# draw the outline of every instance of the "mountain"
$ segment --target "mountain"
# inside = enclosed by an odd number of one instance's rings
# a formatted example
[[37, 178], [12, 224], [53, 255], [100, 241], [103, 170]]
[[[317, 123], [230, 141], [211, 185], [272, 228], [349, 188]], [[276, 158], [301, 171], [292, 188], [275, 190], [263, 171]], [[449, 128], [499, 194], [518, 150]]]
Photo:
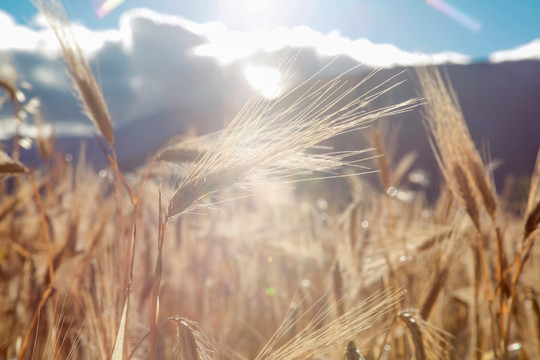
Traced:
[[[466, 65], [449, 64], [436, 67], [450, 79], [458, 98], [473, 140], [482, 154], [486, 154], [492, 160], [500, 160], [501, 164], [494, 170], [494, 178], [499, 192], [510, 175], [522, 180], [530, 177], [540, 146], [540, 84], [540, 61], [527, 61], [492, 63], [477, 63]], [[426, 170], [433, 177], [431, 191], [437, 187], [439, 171], [422, 122], [422, 110], [418, 109], [386, 120], [400, 125], [400, 132], [395, 145], [398, 158], [413, 150], [418, 156], [414, 168]], [[402, 77], [406, 79], [406, 83], [396, 88], [390, 96], [395, 103], [416, 96], [421, 96], [413, 67], [405, 68], [383, 69], [373, 79], [374, 85], [404, 70]], [[353, 134], [338, 142], [342, 144], [354, 144], [359, 137]]]
[[[477, 63], [466, 65], [449, 64], [437, 66], [450, 79], [457, 94], [473, 139], [479, 148], [487, 147], [491, 159], [503, 161], [495, 171], [494, 176], [499, 191], [510, 174], [520, 177], [530, 177], [540, 142], [540, 60], [497, 63]], [[229, 72], [223, 75], [223, 80], [214, 84], [213, 93], [222, 92], [222, 97], [210, 105], [186, 107], [186, 104], [141, 117], [121, 127], [116, 130], [116, 147], [122, 169], [129, 170], [141, 165], [171, 137], [187, 131], [191, 127], [197, 128], [198, 134], [216, 130], [233, 117], [243, 100], [247, 99], [250, 90], [239, 79], [239, 70], [229, 68]], [[400, 123], [400, 133], [395, 145], [397, 158], [413, 150], [419, 154], [414, 167], [428, 171], [433, 179], [430, 191], [435, 191], [439, 182], [437, 165], [427, 139], [426, 132], [422, 124], [420, 108], [385, 121]], [[380, 102], [382, 106], [417, 96], [419, 87], [413, 67], [382, 69], [370, 79], [366, 88], [376, 85], [396, 74], [403, 72], [397, 79], [406, 79], [405, 84], [399, 86]], [[78, 154], [82, 141], [86, 143], [88, 159], [98, 167], [106, 166], [106, 160], [94, 138], [57, 138], [56, 149], [66, 153]], [[367, 146], [361, 135], [352, 133], [329, 142], [336, 148], [358, 149]], [[25, 151], [22, 158], [25, 163], [35, 164], [39, 162], [35, 151]], [[365, 76], [355, 74], [350, 77], [360, 77]]]

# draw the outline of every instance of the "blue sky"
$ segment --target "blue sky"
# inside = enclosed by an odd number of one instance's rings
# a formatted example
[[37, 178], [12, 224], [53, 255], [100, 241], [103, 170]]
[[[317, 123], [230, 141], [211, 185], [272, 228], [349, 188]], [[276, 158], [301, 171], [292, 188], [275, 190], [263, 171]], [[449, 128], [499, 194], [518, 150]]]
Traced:
[[[311, 0], [297, 1], [275, 0], [259, 0], [260, 7], [253, 6], [254, 0], [211, 0], [188, 1], [166, 0], [126, 0], [102, 19], [97, 16], [92, 5], [104, 0], [78, 0], [65, 2], [70, 18], [92, 29], [117, 28], [120, 15], [131, 8], [146, 7], [162, 13], [177, 15], [196, 22], [222, 21], [229, 29], [245, 31], [261, 28], [268, 30], [280, 26], [291, 27], [305, 25], [324, 34], [337, 29], [342, 36], [354, 39], [366, 38], [375, 43], [390, 43], [405, 51], [417, 51], [428, 53], [451, 51], [471, 56], [475, 59], [487, 58], [490, 53], [526, 44], [540, 37], [540, 1], [527, 0], [515, 1], [489, 0], [416, 0], [347, 0], [333, 1]], [[27, 24], [37, 12], [29, 0], [3, 1], [0, 8], [15, 17], [18, 23]], [[467, 27], [448, 16], [453, 12], [474, 25]], [[451, 8], [445, 14], [444, 8]]]

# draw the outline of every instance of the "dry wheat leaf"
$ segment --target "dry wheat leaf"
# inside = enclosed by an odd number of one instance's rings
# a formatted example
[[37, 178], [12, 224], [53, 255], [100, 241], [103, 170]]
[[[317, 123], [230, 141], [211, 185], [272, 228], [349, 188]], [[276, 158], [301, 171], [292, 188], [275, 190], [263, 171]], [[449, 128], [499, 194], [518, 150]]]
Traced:
[[129, 301], [129, 297], [127, 297], [124, 306], [120, 323], [118, 330], [112, 355], [110, 360], [122, 360], [123, 358], [124, 343], [126, 327], [126, 323]]

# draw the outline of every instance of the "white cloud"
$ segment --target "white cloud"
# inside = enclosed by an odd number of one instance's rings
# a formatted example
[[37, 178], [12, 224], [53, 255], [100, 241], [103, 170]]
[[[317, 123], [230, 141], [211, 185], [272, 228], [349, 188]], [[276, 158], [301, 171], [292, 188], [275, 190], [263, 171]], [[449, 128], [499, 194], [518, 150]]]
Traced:
[[489, 56], [489, 61], [495, 63], [510, 61], [529, 60], [540, 60], [540, 38], [525, 45], [520, 46], [513, 49], [506, 50], [494, 52]]
[[286, 47], [314, 47], [320, 55], [333, 56], [341, 54], [347, 55], [361, 63], [372, 66], [379, 67], [408, 66], [412, 65], [450, 63], [466, 64], [471, 60], [469, 56], [451, 52], [444, 52], [433, 54], [426, 54], [418, 52], [407, 52], [389, 44], [375, 44], [366, 39], [352, 40], [346, 37], [341, 36], [337, 30], [324, 35], [306, 26], [295, 27], [290, 29], [281, 27], [270, 31], [257, 31], [246, 33], [228, 30], [222, 23], [199, 24], [198, 33], [205, 35], [210, 40], [194, 49], [197, 55], [213, 57], [217, 59], [223, 64], [227, 64], [237, 60], [248, 58], [258, 50], [262, 50], [270, 52], [282, 49]]
[[[42, 40], [42, 35], [40, 32], [21, 25], [17, 24], [12, 16], [0, 9], [0, 33], [3, 34], [0, 44], [0, 51], [15, 50], [29, 51], [37, 49], [39, 44]], [[5, 35], [9, 33], [9, 37]]]
[[[0, 11], [0, 33], [10, 35], [3, 37], [0, 43], [0, 51], [15, 51], [38, 52], [43, 55], [54, 56], [59, 54], [60, 49], [58, 42], [53, 33], [48, 27], [47, 21], [44, 15], [40, 14], [35, 17], [31, 23], [33, 27], [17, 24], [12, 16], [1, 10]], [[72, 25], [72, 30], [75, 37], [81, 45], [82, 50], [91, 57], [102, 48], [107, 41], [120, 41], [120, 32], [117, 30], [99, 30], [101, 31], [90, 30], [79, 24], [76, 23]]]

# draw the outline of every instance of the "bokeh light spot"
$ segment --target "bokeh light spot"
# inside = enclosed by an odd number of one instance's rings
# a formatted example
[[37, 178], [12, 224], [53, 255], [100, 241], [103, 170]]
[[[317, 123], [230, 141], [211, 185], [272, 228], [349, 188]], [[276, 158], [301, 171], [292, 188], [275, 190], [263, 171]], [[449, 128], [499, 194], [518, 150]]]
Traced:
[[272, 296], [276, 295], [277, 291], [275, 287], [269, 286], [271, 287], [267, 287], [265, 290], [266, 295], [271, 296]]

